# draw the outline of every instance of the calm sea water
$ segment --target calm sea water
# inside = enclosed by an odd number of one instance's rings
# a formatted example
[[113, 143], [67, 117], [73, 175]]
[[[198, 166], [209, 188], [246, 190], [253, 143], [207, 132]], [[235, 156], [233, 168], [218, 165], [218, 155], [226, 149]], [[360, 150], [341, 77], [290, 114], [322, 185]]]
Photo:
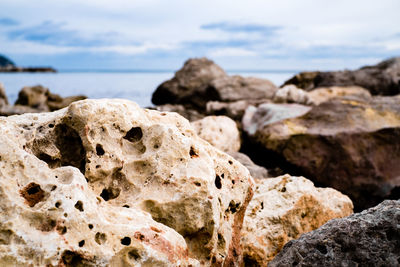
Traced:
[[[122, 98], [129, 99], [136, 102], [142, 107], [151, 106], [151, 95], [160, 83], [173, 77], [174, 72], [135, 72], [70, 72], [48, 73], [0, 73], [0, 81], [5, 87], [8, 98], [10, 103], [14, 103], [17, 99], [18, 93], [23, 86], [31, 86], [40, 84], [50, 89], [51, 92], [66, 96], [83, 94], [91, 98]], [[270, 71], [268, 72], [244, 72], [229, 72], [230, 75], [237, 74], [244, 76], [249, 76], [265, 78], [270, 80], [279, 86], [286, 80], [292, 76], [295, 72]]]

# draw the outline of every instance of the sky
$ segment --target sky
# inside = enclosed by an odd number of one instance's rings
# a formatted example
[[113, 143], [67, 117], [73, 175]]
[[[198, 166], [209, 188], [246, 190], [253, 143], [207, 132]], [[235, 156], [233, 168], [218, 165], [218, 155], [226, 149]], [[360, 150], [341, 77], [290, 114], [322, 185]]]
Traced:
[[0, 0], [0, 54], [5, 54], [20, 66], [52, 66], [61, 70], [175, 70], [181, 67], [185, 60], [192, 57], [208, 57], [228, 70], [320, 70], [353, 69], [364, 65], [373, 64], [387, 58], [400, 55], [400, 0], [394, 0], [242, 0], [204, 0], [200, 1], [178, 0], [71, 0], [65, 1], [43, 0]]

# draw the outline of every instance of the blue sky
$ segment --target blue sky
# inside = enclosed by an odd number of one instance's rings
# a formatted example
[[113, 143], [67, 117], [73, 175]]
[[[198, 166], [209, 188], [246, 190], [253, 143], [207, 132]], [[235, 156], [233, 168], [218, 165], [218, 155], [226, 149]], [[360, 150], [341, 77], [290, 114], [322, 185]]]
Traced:
[[299, 70], [355, 68], [367, 64], [374, 64], [383, 59], [394, 56], [400, 56], [400, 0], [381, 0], [377, 1], [363, 0], [282, 0], [278, 1], [262, 0], [206, 0], [200, 1], [168, 0], [112, 0], [80, 0], [58, 1], [0, 0], [0, 53], [8, 56], [19, 65], [27, 66], [38, 65], [50, 65], [60, 69], [161, 69], [174, 70], [179, 68], [188, 57], [209, 57], [228, 70]]

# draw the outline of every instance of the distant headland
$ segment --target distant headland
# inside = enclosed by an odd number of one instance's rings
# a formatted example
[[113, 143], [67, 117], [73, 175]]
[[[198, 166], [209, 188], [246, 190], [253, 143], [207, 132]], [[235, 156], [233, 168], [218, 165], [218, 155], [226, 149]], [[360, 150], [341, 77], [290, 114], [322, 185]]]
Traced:
[[12, 61], [6, 57], [2, 55], [0, 55], [0, 72], [55, 72], [53, 73], [57, 72], [54, 68], [50, 67], [24, 67], [16, 66], [16, 64]]

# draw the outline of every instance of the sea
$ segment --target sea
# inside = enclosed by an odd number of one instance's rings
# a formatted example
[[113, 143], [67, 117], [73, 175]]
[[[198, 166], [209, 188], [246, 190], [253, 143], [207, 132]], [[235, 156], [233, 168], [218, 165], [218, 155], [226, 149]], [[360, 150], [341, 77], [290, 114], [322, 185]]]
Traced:
[[[138, 70], [128, 71], [78, 71], [62, 70], [56, 73], [0, 73], [0, 81], [4, 86], [10, 103], [14, 103], [18, 96], [19, 91], [25, 86], [42, 85], [50, 89], [51, 92], [62, 96], [85, 95], [90, 98], [122, 98], [131, 100], [137, 103], [142, 107], [148, 107], [152, 106], [151, 97], [158, 85], [174, 76], [174, 71], [142, 71]], [[268, 79], [278, 86], [298, 72], [299, 71], [228, 71], [228, 74], [233, 75], [250, 76]]]

